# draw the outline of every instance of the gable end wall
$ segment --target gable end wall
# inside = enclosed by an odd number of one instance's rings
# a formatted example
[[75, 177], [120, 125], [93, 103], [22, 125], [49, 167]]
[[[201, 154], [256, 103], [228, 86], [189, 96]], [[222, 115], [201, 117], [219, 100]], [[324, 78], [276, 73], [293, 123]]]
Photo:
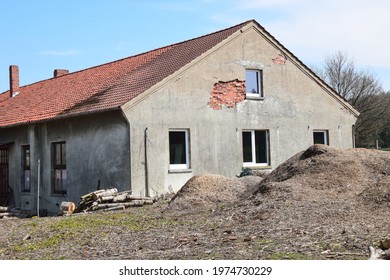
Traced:
[[[347, 148], [352, 147], [352, 125], [356, 122], [356, 117], [305, 73], [288, 59], [283, 63], [276, 63], [275, 59], [282, 53], [254, 28], [248, 28], [243, 33], [225, 42], [215, 50], [183, 71], [179, 71], [165, 84], [139, 102], [125, 105], [124, 112], [130, 123], [132, 165], [131, 174], [135, 192], [141, 194], [145, 192], [144, 141], [144, 132], [147, 127], [148, 180], [152, 195], [178, 189], [191, 177], [198, 174], [214, 173], [232, 177], [240, 173], [243, 167], [242, 160], [242, 130], [251, 129], [263, 129], [269, 131], [271, 164], [268, 168], [272, 169], [296, 153], [310, 146], [313, 142], [312, 134], [314, 129], [328, 129], [331, 146]], [[247, 69], [261, 69], [263, 73], [263, 82], [264, 98], [256, 100], [239, 100], [232, 105], [222, 104], [220, 110], [210, 107], [210, 98], [215, 92], [215, 84], [233, 81], [245, 81], [245, 70]], [[184, 173], [169, 172], [169, 146], [168, 137], [169, 129], [189, 129], [190, 135], [191, 168]]]

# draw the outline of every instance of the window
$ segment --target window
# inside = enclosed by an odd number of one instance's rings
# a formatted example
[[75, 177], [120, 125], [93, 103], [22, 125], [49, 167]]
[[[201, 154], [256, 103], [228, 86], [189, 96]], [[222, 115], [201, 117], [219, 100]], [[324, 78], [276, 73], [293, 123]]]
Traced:
[[246, 93], [247, 97], [263, 97], [262, 80], [262, 71], [260, 70], [246, 70]]
[[31, 174], [30, 165], [31, 159], [30, 150], [30, 146], [28, 145], [24, 145], [26, 146], [22, 146], [22, 165], [23, 169], [22, 184], [22, 191], [25, 192], [30, 192], [31, 186]]
[[329, 145], [329, 143], [328, 130], [317, 130], [313, 131], [313, 143], [316, 144], [322, 144]]
[[243, 162], [244, 166], [270, 166], [269, 153], [269, 134], [268, 130], [248, 130], [242, 132], [243, 154]]
[[170, 163], [170, 169], [190, 169], [189, 152], [189, 130], [170, 130], [169, 133], [169, 141]]
[[66, 163], [66, 143], [64, 142], [59, 142], [57, 143], [53, 143], [52, 146], [52, 156], [53, 172], [52, 176], [53, 184], [53, 193], [60, 194], [66, 194], [66, 182], [67, 178]]

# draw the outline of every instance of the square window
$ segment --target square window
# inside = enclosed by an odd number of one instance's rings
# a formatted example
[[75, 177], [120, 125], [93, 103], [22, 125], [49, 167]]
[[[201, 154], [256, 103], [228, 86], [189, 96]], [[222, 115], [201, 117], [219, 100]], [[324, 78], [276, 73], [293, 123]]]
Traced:
[[322, 144], [329, 145], [329, 137], [328, 130], [317, 130], [313, 131], [313, 143], [316, 144]]
[[242, 132], [243, 154], [243, 162], [244, 166], [270, 166], [269, 146], [269, 134], [268, 130], [247, 130]]
[[170, 169], [190, 169], [189, 150], [189, 130], [170, 130], [169, 133], [169, 142], [170, 164]]
[[262, 84], [262, 71], [260, 70], [246, 70], [246, 95], [249, 97], [263, 97]]

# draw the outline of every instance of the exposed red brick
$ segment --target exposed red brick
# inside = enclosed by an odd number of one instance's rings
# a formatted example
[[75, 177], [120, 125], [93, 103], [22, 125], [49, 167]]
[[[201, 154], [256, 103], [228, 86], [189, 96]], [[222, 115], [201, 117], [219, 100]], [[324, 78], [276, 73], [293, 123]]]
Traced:
[[213, 89], [211, 93], [209, 104], [210, 107], [215, 110], [221, 110], [223, 105], [227, 105], [228, 108], [233, 108], [236, 104], [245, 100], [246, 96], [246, 90], [245, 81], [241, 81], [237, 79], [225, 82], [224, 81], [220, 81], [214, 84]]
[[10, 87], [10, 97], [12, 97], [18, 93], [19, 91], [19, 67], [16, 65], [11, 65], [9, 68]]
[[53, 75], [53, 77], [56, 77], [54, 78], [59, 77], [65, 75], [69, 73], [69, 70], [59, 69], [55, 69]]

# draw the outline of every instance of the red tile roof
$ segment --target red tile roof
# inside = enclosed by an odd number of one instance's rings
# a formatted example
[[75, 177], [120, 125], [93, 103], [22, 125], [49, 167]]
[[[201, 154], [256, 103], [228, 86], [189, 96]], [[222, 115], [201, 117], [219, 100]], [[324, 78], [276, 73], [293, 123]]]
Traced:
[[10, 98], [10, 91], [0, 94], [0, 127], [14, 126], [33, 122], [44, 121], [58, 118], [91, 113], [107, 110], [117, 109], [132, 99], [192, 61], [252, 21], [248, 21], [233, 27], [197, 38], [165, 47], [98, 66], [20, 87], [20, 94]]

